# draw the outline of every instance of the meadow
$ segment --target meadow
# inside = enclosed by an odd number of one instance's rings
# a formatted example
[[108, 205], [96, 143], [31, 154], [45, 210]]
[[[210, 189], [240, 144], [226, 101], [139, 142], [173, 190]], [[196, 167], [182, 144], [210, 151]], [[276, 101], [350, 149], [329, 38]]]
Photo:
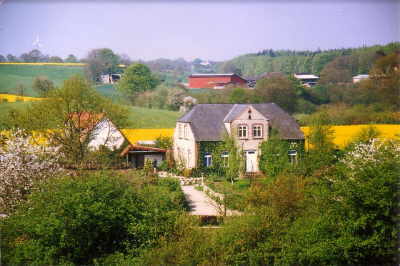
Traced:
[[[143, 129], [154, 128], [158, 129], [165, 128], [174, 128], [176, 121], [181, 115], [179, 112], [165, 110], [142, 108], [144, 107], [128, 106], [124, 106], [128, 109], [127, 119], [127, 123], [123, 128], [132, 129], [136, 129], [145, 128]], [[13, 109], [21, 109], [27, 106], [30, 103], [26, 101], [18, 101], [16, 102], [0, 102], [0, 129], [4, 129], [5, 125], [3, 124], [7, 119], [8, 112]]]
[[34, 79], [38, 76], [44, 76], [54, 82], [56, 86], [61, 85], [63, 81], [74, 75], [79, 74], [83, 75], [83, 66], [79, 65], [78, 66], [74, 65], [44, 64], [0, 64], [0, 93], [16, 94], [16, 88], [21, 85], [24, 87], [24, 96], [37, 96], [37, 94], [32, 88], [32, 83]]

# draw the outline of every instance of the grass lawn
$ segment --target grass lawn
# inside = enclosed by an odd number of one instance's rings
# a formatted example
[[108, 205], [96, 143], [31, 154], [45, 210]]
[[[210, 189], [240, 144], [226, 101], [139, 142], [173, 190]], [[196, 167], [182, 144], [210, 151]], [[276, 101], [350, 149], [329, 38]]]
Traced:
[[154, 109], [142, 108], [144, 107], [127, 106], [129, 111], [128, 118], [128, 124], [125, 128], [174, 128], [177, 120], [182, 114], [178, 112], [165, 110]]
[[32, 83], [35, 77], [40, 76], [45, 76], [49, 79], [53, 81], [57, 86], [61, 85], [63, 81], [74, 75], [79, 74], [83, 75], [83, 66], [58, 66], [50, 65], [52, 66], [34, 65], [0, 65], [0, 93], [5, 93], [16, 94], [15, 88], [20, 84], [24, 86], [25, 90], [24, 95], [29, 96], [37, 96], [36, 92], [32, 88]]

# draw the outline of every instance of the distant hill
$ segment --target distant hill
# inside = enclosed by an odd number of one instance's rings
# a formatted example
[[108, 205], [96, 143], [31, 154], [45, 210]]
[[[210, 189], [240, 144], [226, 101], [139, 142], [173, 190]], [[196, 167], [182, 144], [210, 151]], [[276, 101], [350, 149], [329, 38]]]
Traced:
[[32, 88], [32, 83], [35, 77], [40, 76], [45, 76], [49, 79], [53, 81], [57, 86], [61, 85], [63, 81], [74, 75], [79, 74], [83, 74], [83, 66], [50, 65], [38, 65], [30, 64], [32, 65], [12, 64], [0, 64], [0, 93], [7, 93], [16, 94], [17, 92], [16, 88], [21, 84], [24, 88], [24, 95], [29, 96], [37, 96], [37, 94]]
[[315, 51], [299, 51], [266, 49], [257, 53], [243, 55], [224, 62], [218, 65], [217, 72], [226, 72], [227, 69], [231, 72], [238, 70], [244, 77], [253, 77], [268, 72], [282, 72], [287, 74], [296, 73], [313, 73], [319, 75], [324, 66], [339, 56], [351, 56], [352, 63], [352, 74], [368, 73], [369, 70], [378, 52], [389, 53], [394, 51], [400, 48], [400, 42], [394, 42], [383, 46], [379, 45], [358, 48], [340, 49], [335, 49], [323, 51], [319, 50]]

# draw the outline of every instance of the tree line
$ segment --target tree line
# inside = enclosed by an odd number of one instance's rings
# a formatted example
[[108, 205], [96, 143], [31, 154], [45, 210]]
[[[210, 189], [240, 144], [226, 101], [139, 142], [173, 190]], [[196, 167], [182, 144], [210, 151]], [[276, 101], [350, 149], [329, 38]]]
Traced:
[[379, 45], [358, 48], [334, 49], [323, 51], [319, 50], [315, 51], [303, 51], [277, 50], [267, 49], [257, 53], [244, 55], [240, 56], [228, 61], [219, 64], [218, 69], [219, 72], [231, 72], [240, 73], [246, 76], [253, 77], [268, 72], [282, 72], [286, 74], [297, 73], [311, 73], [319, 75], [325, 66], [338, 57], [345, 56], [348, 58], [348, 63], [352, 65], [351, 72], [352, 75], [368, 73], [371, 66], [376, 57], [377, 52], [387, 54], [392, 52], [400, 48], [400, 43], [394, 42], [383, 46]]

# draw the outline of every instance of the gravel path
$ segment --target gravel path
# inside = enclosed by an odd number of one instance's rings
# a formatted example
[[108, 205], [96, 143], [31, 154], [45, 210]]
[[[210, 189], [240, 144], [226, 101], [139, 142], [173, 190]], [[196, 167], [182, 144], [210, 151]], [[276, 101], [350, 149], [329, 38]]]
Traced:
[[[193, 215], [215, 216], [219, 216], [223, 215], [224, 210], [223, 206], [220, 205], [210, 198], [202, 191], [196, 190], [195, 186], [189, 185], [185, 185], [181, 187], [183, 191], [191, 209], [190, 214]], [[233, 215], [237, 215], [241, 213], [235, 211], [227, 210], [227, 216]]]
[[190, 214], [195, 215], [218, 216], [221, 214], [218, 211], [218, 207], [219, 205], [213, 200], [207, 196], [204, 192], [196, 190], [194, 186], [190, 185], [186, 186], [187, 185], [183, 186], [182, 185], [182, 189], [188, 202], [191, 209]]

